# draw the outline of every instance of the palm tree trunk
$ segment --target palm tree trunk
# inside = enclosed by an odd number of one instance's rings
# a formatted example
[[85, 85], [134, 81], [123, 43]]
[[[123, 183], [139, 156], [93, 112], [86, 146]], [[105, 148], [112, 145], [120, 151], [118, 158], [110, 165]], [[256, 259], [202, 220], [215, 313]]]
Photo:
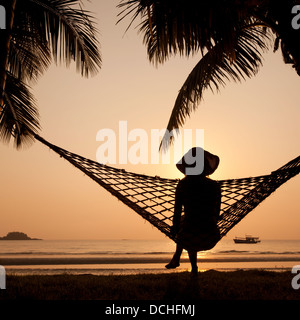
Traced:
[[2, 110], [4, 101], [3, 99], [5, 90], [7, 74], [8, 61], [9, 57], [10, 43], [12, 35], [12, 30], [14, 19], [14, 13], [16, 4], [16, 0], [10, 0], [12, 1], [7, 1], [6, 0], [7, 4], [5, 7], [7, 16], [7, 22], [6, 30], [1, 33], [0, 36], [0, 111]]

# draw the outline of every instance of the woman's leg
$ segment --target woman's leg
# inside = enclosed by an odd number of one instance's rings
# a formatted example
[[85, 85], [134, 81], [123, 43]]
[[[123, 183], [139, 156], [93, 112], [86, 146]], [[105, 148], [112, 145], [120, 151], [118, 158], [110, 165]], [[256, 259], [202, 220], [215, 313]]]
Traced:
[[172, 259], [171, 259], [170, 263], [165, 266], [168, 269], [172, 269], [178, 267], [180, 264], [180, 259], [183, 249], [183, 247], [178, 244], [177, 244], [175, 253], [174, 254]]
[[189, 250], [188, 253], [190, 261], [192, 268], [191, 273], [192, 271], [192, 274], [196, 275], [198, 274], [197, 259], [197, 251]]

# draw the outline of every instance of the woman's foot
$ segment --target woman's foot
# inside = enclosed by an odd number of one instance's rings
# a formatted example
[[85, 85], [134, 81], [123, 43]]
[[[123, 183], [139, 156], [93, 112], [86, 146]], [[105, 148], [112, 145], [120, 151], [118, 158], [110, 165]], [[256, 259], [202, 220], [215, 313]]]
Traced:
[[170, 269], [174, 269], [178, 267], [179, 265], [180, 267], [180, 263], [176, 261], [171, 260], [170, 263], [165, 266], [165, 268]]

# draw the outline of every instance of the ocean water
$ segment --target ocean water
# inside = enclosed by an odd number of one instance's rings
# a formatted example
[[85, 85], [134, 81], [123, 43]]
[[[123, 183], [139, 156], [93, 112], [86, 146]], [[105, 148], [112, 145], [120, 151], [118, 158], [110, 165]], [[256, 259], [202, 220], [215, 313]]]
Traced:
[[[175, 249], [175, 243], [167, 239], [161, 240], [127, 240], [52, 240], [18, 241], [0, 241], [0, 265], [4, 266], [8, 273], [60, 273], [64, 272], [71, 273], [92, 273], [97, 274], [155, 272], [167, 272], [163, 267], [170, 259]], [[232, 239], [224, 238], [211, 250], [198, 253], [198, 266], [204, 270], [213, 269], [266, 268], [264, 269], [289, 269], [295, 265], [300, 265], [300, 240], [263, 240], [256, 244], [235, 244]], [[185, 271], [189, 269], [188, 255], [185, 251], [182, 256], [180, 268], [176, 271]]]

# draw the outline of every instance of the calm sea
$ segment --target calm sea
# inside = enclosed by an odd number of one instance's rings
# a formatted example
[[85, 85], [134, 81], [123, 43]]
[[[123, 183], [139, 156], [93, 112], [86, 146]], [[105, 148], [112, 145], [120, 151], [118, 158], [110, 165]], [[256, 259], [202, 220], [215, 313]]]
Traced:
[[[14, 241], [0, 241], [0, 265], [4, 265], [8, 273], [41, 273], [91, 273], [96, 274], [154, 272], [165, 272], [164, 266], [172, 256], [176, 245], [171, 240], [58, 240]], [[208, 269], [262, 268], [269, 269], [287, 269], [300, 264], [300, 240], [263, 240], [256, 244], [235, 244], [232, 239], [223, 239], [212, 250], [198, 253], [199, 268]], [[182, 256], [182, 262], [178, 271], [185, 271], [189, 269], [188, 257], [185, 251]]]

